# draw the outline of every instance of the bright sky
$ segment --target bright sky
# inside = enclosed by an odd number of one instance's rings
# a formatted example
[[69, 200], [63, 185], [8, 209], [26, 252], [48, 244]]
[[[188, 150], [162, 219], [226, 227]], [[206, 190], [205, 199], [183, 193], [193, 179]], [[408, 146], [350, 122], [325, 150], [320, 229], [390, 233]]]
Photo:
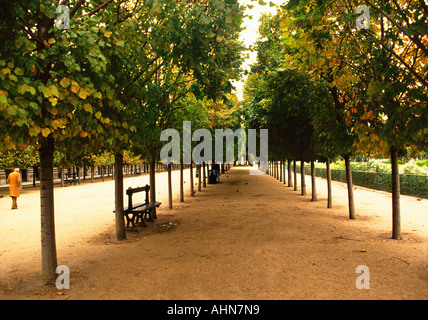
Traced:
[[[247, 15], [252, 15], [252, 20], [246, 18], [243, 23], [246, 28], [241, 34], [241, 38], [244, 42], [244, 45], [247, 46], [254, 44], [259, 36], [258, 32], [259, 24], [259, 19], [262, 13], [266, 12], [274, 14], [276, 11], [276, 7], [269, 7], [269, 1], [278, 5], [285, 4], [289, 0], [264, 0], [267, 4], [263, 6], [259, 5], [258, 1], [244, 0], [238, 0], [242, 4], [247, 4], [255, 6], [253, 9], [247, 9]], [[245, 79], [241, 79], [243, 80], [239, 82], [234, 82], [234, 86], [236, 87], [236, 91], [239, 99], [242, 100], [242, 91]], [[250, 52], [250, 57], [245, 63], [243, 67], [246, 69], [256, 60], [257, 52]]]

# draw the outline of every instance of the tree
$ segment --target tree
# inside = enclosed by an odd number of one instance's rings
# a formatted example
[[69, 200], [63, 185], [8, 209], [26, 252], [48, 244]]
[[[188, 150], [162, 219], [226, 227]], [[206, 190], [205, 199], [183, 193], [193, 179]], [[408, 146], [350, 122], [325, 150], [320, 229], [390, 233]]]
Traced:
[[352, 187], [349, 160], [351, 154], [368, 153], [383, 153], [388, 148], [393, 168], [393, 238], [398, 239], [400, 234], [399, 183], [397, 166], [398, 154], [407, 148], [423, 150], [427, 147], [426, 130], [426, 115], [423, 111], [427, 105], [426, 60], [427, 6], [421, 1], [368, 1], [364, 1], [371, 10], [369, 30], [357, 30], [355, 22], [358, 17], [354, 10], [360, 3], [356, 1], [346, 1], [342, 3], [311, 1], [291, 1], [282, 8], [275, 19], [273, 33], [277, 39], [276, 52], [272, 50], [267, 52], [266, 59], [270, 59], [283, 67], [293, 68], [310, 75], [311, 79], [330, 91], [330, 100], [314, 109], [313, 122], [317, 142], [313, 143], [317, 151], [328, 158], [343, 155], [347, 164], [350, 218], [355, 217], [352, 200]]
[[70, 11], [70, 18], [75, 19], [72, 29], [57, 29], [54, 24], [56, 5], [49, 1], [33, 1], [2, 4], [2, 14], [5, 18], [2, 22], [0, 61], [0, 93], [2, 97], [0, 101], [0, 126], [6, 134], [4, 142], [7, 147], [34, 145], [39, 151], [41, 171], [40, 188], [41, 208], [42, 256], [42, 274], [47, 283], [55, 279], [55, 271], [57, 263], [55, 237], [53, 187], [53, 164], [55, 148], [77, 154], [83, 149], [100, 145], [105, 136], [115, 137], [115, 126], [109, 117], [109, 110], [120, 110], [121, 104], [112, 95], [114, 79], [107, 70], [108, 63], [100, 48], [120, 44], [117, 38], [110, 38], [111, 34], [100, 23], [103, 6], [96, 1], [78, 1]]

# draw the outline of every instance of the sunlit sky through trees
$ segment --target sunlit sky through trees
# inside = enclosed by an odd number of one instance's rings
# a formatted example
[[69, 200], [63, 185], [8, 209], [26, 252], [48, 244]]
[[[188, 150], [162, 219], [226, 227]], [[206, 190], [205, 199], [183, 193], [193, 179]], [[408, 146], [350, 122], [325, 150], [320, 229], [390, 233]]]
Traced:
[[[259, 19], [263, 13], [270, 13], [275, 14], [277, 8], [276, 6], [270, 7], [269, 2], [275, 3], [276, 5], [280, 5], [289, 1], [287, 0], [277, 0], [265, 1], [267, 5], [260, 5], [258, 1], [246, 0], [239, 0], [240, 3], [255, 6], [251, 9], [247, 8], [247, 15], [253, 16], [251, 21], [249, 17], [244, 20], [244, 25], [246, 29], [242, 32], [241, 37], [242, 40], [247, 47], [254, 45], [256, 41], [259, 36], [258, 32], [259, 24]], [[245, 77], [239, 82], [234, 83], [236, 89], [237, 95], [240, 100], [242, 99], [242, 92], [245, 80]], [[249, 70], [249, 66], [256, 60], [257, 52], [249, 52], [249, 59], [245, 63], [243, 67]]]

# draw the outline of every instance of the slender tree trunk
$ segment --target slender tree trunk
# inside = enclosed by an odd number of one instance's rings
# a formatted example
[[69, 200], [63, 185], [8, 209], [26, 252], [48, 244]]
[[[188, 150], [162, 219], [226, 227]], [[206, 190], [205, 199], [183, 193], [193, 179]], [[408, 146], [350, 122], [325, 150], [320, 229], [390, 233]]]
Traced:
[[197, 166], [198, 174], [198, 191], [201, 192], [201, 165], [199, 165]]
[[327, 208], [332, 208], [332, 192], [331, 177], [330, 158], [327, 158], [326, 167], [327, 188], [328, 194], [327, 204]]
[[288, 187], [292, 187], [293, 186], [292, 175], [292, 160], [290, 159], [288, 159]]
[[305, 174], [305, 165], [303, 160], [301, 160], [301, 195], [306, 195], [306, 191]]
[[277, 161], [274, 161], [274, 179], [277, 179], [278, 177], [278, 170]]
[[282, 160], [281, 163], [281, 174], [282, 180], [280, 181], [284, 183], [282, 184], [286, 184], [286, 175], [285, 160]]
[[193, 161], [191, 161], [190, 164], [189, 168], [190, 170], [190, 194], [193, 198], [195, 196], [194, 187], [193, 170]]
[[272, 161], [272, 176], [275, 180], [276, 176], [276, 172], [275, 161]]
[[33, 166], [33, 187], [37, 186], [36, 185], [36, 175], [38, 168], [35, 166]]
[[[150, 202], [156, 202], [156, 189], [155, 176], [156, 156], [157, 151], [154, 147], [150, 152], [150, 198]], [[155, 207], [152, 211], [152, 216], [149, 218], [153, 219], [157, 219], [156, 211]]]
[[92, 164], [91, 166], [91, 183], [94, 183], [95, 169], [95, 168]]
[[311, 164], [311, 179], [312, 193], [312, 197], [311, 201], [318, 201], [317, 197], [316, 186], [316, 182], [315, 169], [314, 162], [312, 159]]
[[283, 182], [283, 163], [282, 159], [279, 163], [280, 167], [280, 171], [279, 180], [281, 182]]
[[65, 169], [62, 165], [61, 170], [61, 187], [64, 187], [64, 169]]
[[295, 158], [293, 163], [294, 179], [294, 191], [297, 191], [297, 174], [296, 161]]
[[124, 208], [124, 196], [123, 173], [123, 154], [120, 152], [115, 152], [115, 165], [114, 163], [115, 168], [114, 172], [115, 188], [115, 210], [116, 232], [116, 239], [119, 241], [126, 239], [126, 234], [124, 218], [123, 212]]
[[[55, 143], [51, 134], [47, 138], [39, 135], [39, 142], [40, 146], [39, 150], [40, 162], [40, 197], [41, 219], [41, 247], [42, 269], [42, 275], [43, 279], [46, 284], [51, 283], [55, 280], [56, 276], [57, 259], [55, 233], [54, 204], [54, 192], [53, 173], [54, 149]], [[40, 14], [38, 18], [37, 29], [36, 33], [40, 40], [37, 45], [37, 50], [41, 51], [45, 49], [44, 43], [52, 36], [52, 29], [54, 25], [54, 19], [49, 18], [44, 14]], [[50, 64], [38, 76], [45, 86], [51, 78], [49, 71], [52, 69]], [[41, 106], [41, 115], [46, 121], [50, 121], [50, 115], [43, 103]]]
[[40, 159], [40, 192], [41, 214], [41, 245], [42, 267], [42, 276], [45, 284], [52, 284], [55, 280], [56, 276], [57, 258], [55, 232], [54, 205], [53, 165], [54, 155], [54, 138], [50, 135], [46, 138], [40, 137], [40, 147], [39, 151]]
[[390, 150], [391, 152], [391, 167], [392, 171], [391, 173], [392, 185], [391, 183], [392, 189], [392, 222], [393, 220], [392, 229], [392, 239], [401, 239], [401, 228], [400, 205], [400, 180], [398, 164], [398, 155], [397, 150], [392, 146]]
[[168, 195], [169, 209], [173, 209], [172, 189], [172, 163], [170, 163], [167, 165], [168, 181]]
[[181, 156], [180, 161], [180, 202], [184, 202], [184, 166], [183, 159]]
[[345, 162], [346, 177], [347, 183], [348, 195], [349, 219], [354, 219], [356, 218], [355, 211], [353, 188], [352, 173], [350, 163], [350, 158], [349, 154], [344, 156]]
[[203, 186], [205, 189], [206, 185], [206, 164], [207, 163], [203, 162], [203, 167], [202, 165], [203, 173]]
[[274, 179], [275, 177], [275, 163], [273, 160], [271, 163], [271, 175]]

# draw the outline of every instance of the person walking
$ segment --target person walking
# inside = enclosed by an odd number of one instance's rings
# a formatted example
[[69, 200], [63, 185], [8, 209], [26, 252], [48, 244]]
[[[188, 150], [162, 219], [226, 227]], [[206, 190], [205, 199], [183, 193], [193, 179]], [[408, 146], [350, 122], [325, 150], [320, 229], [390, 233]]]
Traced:
[[9, 174], [8, 179], [7, 177], [7, 182], [9, 185], [9, 193], [12, 199], [12, 209], [18, 209], [17, 200], [20, 194], [21, 181], [20, 176], [19, 169], [15, 168], [13, 172]]

